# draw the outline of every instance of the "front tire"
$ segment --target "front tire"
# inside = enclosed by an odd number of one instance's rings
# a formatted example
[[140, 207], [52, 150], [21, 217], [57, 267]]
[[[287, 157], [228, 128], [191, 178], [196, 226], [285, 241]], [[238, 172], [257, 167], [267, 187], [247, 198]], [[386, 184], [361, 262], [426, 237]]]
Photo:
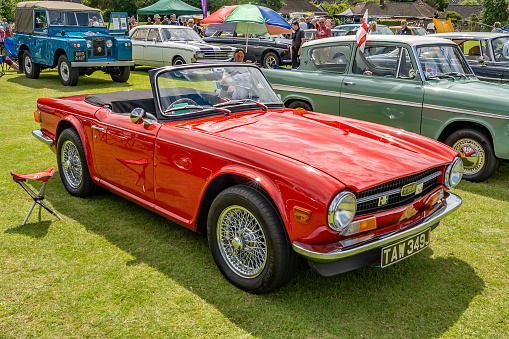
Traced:
[[460, 153], [463, 161], [464, 169], [463, 179], [474, 182], [481, 182], [489, 178], [496, 170], [498, 166], [498, 160], [495, 155], [491, 142], [487, 136], [479, 130], [473, 129], [462, 129], [454, 132], [445, 140], [445, 144], [449, 145]]
[[263, 63], [263, 67], [270, 69], [274, 68], [275, 65], [280, 65], [279, 59], [277, 55], [273, 52], [269, 52], [265, 54], [262, 61]]
[[79, 78], [79, 69], [71, 67], [71, 65], [66, 55], [63, 54], [59, 57], [58, 62], [58, 72], [61, 83], [65, 86], [76, 86], [78, 82]]
[[116, 82], [127, 82], [130, 76], [131, 66], [122, 66], [124, 67], [119, 67], [116, 69], [110, 74], [113, 81]]
[[220, 193], [213, 202], [209, 212], [207, 228], [209, 245], [216, 264], [226, 279], [239, 288], [245, 291], [257, 294], [270, 292], [282, 286], [292, 277], [297, 261], [297, 257], [291, 246], [283, 225], [278, 214], [268, 199], [261, 193], [253, 188], [243, 185], [238, 185], [229, 188]]
[[288, 105], [288, 108], [302, 110], [312, 111], [312, 109], [311, 105], [304, 101], [297, 100], [292, 102]]
[[172, 62], [172, 65], [179, 65], [186, 64], [186, 63], [185, 59], [179, 56], [178, 56], [174, 58]]
[[26, 77], [32, 79], [38, 79], [40, 74], [41, 68], [40, 64], [33, 62], [29, 51], [28, 50], [23, 53], [23, 67]]
[[91, 195], [95, 192], [96, 187], [91, 178], [82, 142], [79, 135], [76, 130], [72, 128], [67, 128], [60, 135], [57, 142], [57, 159], [58, 167], [61, 179], [67, 191], [72, 195], [79, 197], [86, 197]]

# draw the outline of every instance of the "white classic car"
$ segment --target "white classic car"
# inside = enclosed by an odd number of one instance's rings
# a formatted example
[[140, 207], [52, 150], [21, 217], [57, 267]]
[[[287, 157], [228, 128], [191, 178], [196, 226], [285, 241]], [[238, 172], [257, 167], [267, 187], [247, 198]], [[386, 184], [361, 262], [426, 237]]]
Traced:
[[205, 42], [192, 28], [183, 26], [163, 25], [145, 25], [133, 28], [130, 32], [133, 47], [132, 54], [135, 65], [144, 65], [158, 67], [169, 65], [176, 65], [195, 62], [206, 61], [223, 61], [232, 57], [235, 49], [229, 46], [224, 46], [215, 45]]

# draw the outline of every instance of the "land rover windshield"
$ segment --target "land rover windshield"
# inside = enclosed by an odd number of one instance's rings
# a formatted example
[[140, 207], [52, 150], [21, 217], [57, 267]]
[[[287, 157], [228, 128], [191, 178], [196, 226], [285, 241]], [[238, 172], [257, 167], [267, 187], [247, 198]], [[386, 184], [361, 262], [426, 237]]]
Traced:
[[50, 25], [55, 26], [55, 25], [70, 26], [79, 26], [104, 27], [105, 25], [100, 11], [81, 12], [67, 11], [48, 11]]

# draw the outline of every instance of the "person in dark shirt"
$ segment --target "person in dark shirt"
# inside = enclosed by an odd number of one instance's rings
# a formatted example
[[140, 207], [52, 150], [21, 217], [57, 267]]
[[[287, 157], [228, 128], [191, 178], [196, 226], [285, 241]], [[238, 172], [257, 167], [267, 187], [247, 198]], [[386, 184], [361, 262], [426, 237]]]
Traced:
[[176, 20], [176, 14], [171, 14], [170, 18], [169, 25], [179, 25], [177, 26], [182, 25], [177, 21]]
[[300, 28], [299, 23], [297, 20], [293, 20], [292, 23], [292, 28], [294, 32], [292, 34], [292, 45], [291, 50], [292, 64], [292, 68], [298, 68], [300, 64], [300, 57], [301, 53], [302, 45], [305, 41], [305, 36], [304, 31]]
[[150, 17], [147, 18], [147, 23], [145, 24], [149, 25], [153, 25], [153, 23]]
[[400, 35], [412, 35], [412, 34], [411, 30], [407, 27], [407, 22], [406, 20], [402, 20], [401, 23], [401, 29], [398, 29], [397, 33], [395, 34]]
[[314, 29], [315, 27], [311, 21], [311, 19], [309, 16], [305, 18], [305, 22], [307, 26], [307, 29]]
[[165, 15], [163, 18], [163, 20], [161, 24], [164, 25], [169, 25], [168, 17]]
[[227, 60], [229, 62], [244, 62], [244, 50], [241, 48], [237, 48], [234, 53], [233, 57]]

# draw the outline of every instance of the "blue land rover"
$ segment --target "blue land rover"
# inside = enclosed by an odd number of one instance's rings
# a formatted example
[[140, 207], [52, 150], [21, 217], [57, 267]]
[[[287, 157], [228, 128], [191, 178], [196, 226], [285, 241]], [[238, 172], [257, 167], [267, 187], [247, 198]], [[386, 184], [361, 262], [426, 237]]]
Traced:
[[111, 75], [112, 80], [116, 82], [126, 82], [130, 74], [130, 67], [135, 65], [132, 59], [132, 46], [128, 31], [127, 13], [112, 13], [109, 24], [105, 25], [100, 10], [76, 3], [56, 1], [30, 1], [17, 3], [15, 14], [15, 23], [16, 31], [13, 37], [14, 44], [20, 61], [20, 67], [28, 78], [37, 79], [42, 69], [57, 67], [60, 80], [63, 85], [70, 86], [76, 86], [80, 75], [90, 75], [97, 69]]

